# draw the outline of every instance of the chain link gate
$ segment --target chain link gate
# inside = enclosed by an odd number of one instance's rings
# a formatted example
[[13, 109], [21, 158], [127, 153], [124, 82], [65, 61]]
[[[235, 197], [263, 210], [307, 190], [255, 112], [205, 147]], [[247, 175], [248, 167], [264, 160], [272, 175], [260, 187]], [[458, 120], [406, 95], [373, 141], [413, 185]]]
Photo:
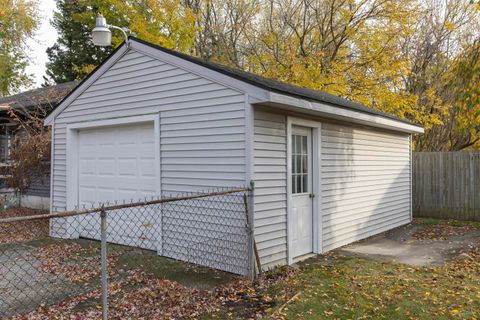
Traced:
[[[12, 234], [26, 233], [25, 238], [0, 238], [0, 317], [12, 317], [30, 312], [41, 306], [57, 304], [80, 297], [101, 301], [102, 317], [106, 320], [108, 307], [107, 293], [113, 294], [112, 299], [117, 299], [119, 287], [137, 285], [135, 277], [141, 274], [143, 281], [161, 269], [156, 260], [160, 256], [183, 261], [186, 269], [196, 277], [202, 278], [215, 277], [217, 273], [224, 272], [253, 277], [254, 273], [254, 262], [251, 202], [253, 188], [222, 188], [206, 192], [186, 193], [138, 202], [105, 204], [93, 208], [26, 217], [16, 217], [0, 219], [0, 228]], [[42, 224], [46, 226], [47, 231], [37, 236], [33, 230], [24, 230], [26, 223], [35, 226]]]

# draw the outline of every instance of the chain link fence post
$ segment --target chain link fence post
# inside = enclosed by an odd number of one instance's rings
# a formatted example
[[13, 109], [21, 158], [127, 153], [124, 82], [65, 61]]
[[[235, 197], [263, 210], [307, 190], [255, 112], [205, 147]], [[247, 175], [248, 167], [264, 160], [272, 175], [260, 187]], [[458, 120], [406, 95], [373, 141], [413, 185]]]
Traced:
[[107, 288], [107, 215], [106, 211], [105, 211], [102, 206], [102, 210], [100, 214], [101, 220], [101, 271], [102, 293], [102, 319], [107, 320], [108, 316]]

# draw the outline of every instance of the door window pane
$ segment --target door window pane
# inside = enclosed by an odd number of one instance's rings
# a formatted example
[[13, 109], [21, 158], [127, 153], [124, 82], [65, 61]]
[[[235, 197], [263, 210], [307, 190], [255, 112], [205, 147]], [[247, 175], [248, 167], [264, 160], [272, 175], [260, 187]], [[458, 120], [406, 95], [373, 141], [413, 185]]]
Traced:
[[302, 185], [304, 192], [308, 192], [308, 174], [304, 174], [303, 176], [302, 174], [303, 180], [303, 185]]
[[305, 193], [309, 192], [309, 180], [308, 176], [309, 172], [308, 136], [304, 135], [292, 135], [292, 150], [291, 161], [292, 169], [291, 167], [292, 175], [292, 193]]
[[301, 178], [303, 177], [300, 175], [296, 175], [297, 185], [297, 193], [303, 193], [302, 182]]
[[305, 155], [300, 156], [302, 157], [302, 168], [301, 173], [308, 173], [308, 157], [309, 156]]

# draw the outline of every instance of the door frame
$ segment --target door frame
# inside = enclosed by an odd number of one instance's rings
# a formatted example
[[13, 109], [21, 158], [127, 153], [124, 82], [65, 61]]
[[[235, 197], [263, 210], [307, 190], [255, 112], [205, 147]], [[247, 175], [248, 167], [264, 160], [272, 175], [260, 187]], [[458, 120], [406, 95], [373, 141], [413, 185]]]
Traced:
[[67, 210], [74, 210], [78, 203], [79, 194], [78, 193], [78, 138], [79, 130], [84, 129], [90, 129], [122, 125], [132, 125], [151, 122], [154, 126], [154, 133], [156, 172], [156, 189], [159, 196], [161, 192], [161, 186], [160, 182], [161, 178], [160, 155], [160, 114], [158, 113], [146, 115], [98, 120], [85, 122], [69, 123], [66, 129], [66, 198]]
[[291, 176], [292, 172], [291, 163], [291, 158], [292, 154], [291, 145], [292, 126], [300, 126], [312, 129], [312, 192], [314, 196], [312, 201], [313, 245], [313, 254], [319, 254], [323, 252], [322, 248], [321, 201], [321, 153], [321, 123], [316, 121], [309, 120], [296, 117], [287, 116], [287, 262], [289, 265], [302, 259], [302, 257], [295, 259], [292, 252], [292, 246], [291, 242], [292, 236], [292, 223], [290, 222], [292, 209], [292, 190]]

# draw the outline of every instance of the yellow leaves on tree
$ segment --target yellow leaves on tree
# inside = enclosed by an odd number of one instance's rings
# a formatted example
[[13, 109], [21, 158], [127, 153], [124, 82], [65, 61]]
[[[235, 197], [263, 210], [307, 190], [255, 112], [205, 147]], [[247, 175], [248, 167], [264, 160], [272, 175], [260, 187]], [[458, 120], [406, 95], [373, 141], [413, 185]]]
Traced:
[[[480, 6], [467, 0], [449, 0], [444, 2], [411, 0], [342, 0], [186, 0], [140, 0], [136, 1], [106, 0], [85, 0], [93, 10], [80, 14], [77, 18], [92, 27], [97, 14], [102, 13], [110, 23], [130, 28], [140, 39], [185, 52], [292, 84], [328, 92], [423, 125], [427, 130], [425, 135], [415, 138], [415, 147], [419, 150], [459, 150], [475, 146], [480, 136], [478, 104], [479, 75], [459, 66], [472, 64], [473, 54], [463, 55], [472, 44], [480, 31]], [[123, 35], [113, 31], [113, 43], [118, 46], [123, 40]]]
[[414, 1], [384, 1], [380, 2], [362, 1], [339, 2], [331, 0], [327, 1], [272, 1], [269, 12], [260, 24], [261, 34], [259, 38], [262, 43], [257, 49], [257, 54], [250, 58], [251, 64], [256, 65], [255, 71], [269, 77], [310, 88], [324, 90], [402, 117], [416, 118], [417, 114], [413, 109], [417, 101], [417, 97], [404, 91], [404, 77], [408, 75], [410, 66], [407, 58], [401, 52], [402, 40], [412, 34], [417, 12]]
[[25, 73], [25, 68], [28, 63], [26, 52], [26, 40], [33, 36], [38, 26], [39, 19], [38, 12], [38, 2], [34, 0], [2, 0], [0, 3], [0, 97], [10, 95], [17, 92], [22, 86], [28, 86], [31, 82], [30, 76]]
[[[109, 23], [123, 27], [127, 27], [138, 37], [142, 39], [165, 47], [182, 51], [188, 50], [193, 44], [195, 37], [195, 26], [196, 16], [190, 9], [182, 5], [180, 0], [165, 0], [161, 1], [155, 0], [125, 1], [121, 0], [83, 0], [92, 7], [93, 11], [88, 11], [78, 15], [75, 19], [93, 27], [97, 13], [104, 15]], [[125, 39], [120, 32], [112, 31], [112, 42], [116, 47]]]

